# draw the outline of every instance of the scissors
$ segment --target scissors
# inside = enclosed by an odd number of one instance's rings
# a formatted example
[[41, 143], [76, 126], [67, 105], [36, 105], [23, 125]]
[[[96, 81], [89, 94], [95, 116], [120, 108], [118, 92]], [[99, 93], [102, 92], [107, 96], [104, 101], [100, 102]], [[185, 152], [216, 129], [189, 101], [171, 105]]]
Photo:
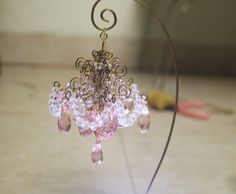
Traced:
[[177, 106], [177, 109], [178, 113], [182, 114], [183, 115], [197, 119], [204, 120], [208, 120], [209, 118], [209, 114], [205, 112], [194, 111], [196, 110], [194, 109], [202, 109], [206, 107], [206, 104], [202, 102], [196, 101], [183, 102], [185, 101], [181, 102], [179, 102]]

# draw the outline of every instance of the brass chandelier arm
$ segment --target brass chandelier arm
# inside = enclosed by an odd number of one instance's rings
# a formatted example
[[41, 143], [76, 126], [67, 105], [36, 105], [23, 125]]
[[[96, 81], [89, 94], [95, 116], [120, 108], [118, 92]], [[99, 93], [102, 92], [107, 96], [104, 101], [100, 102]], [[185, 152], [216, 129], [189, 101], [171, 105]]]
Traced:
[[110, 27], [100, 27], [96, 24], [95, 17], [95, 11], [97, 6], [100, 2], [102, 0], [97, 0], [93, 6], [92, 8], [91, 15], [91, 20], [93, 25], [96, 29], [100, 31], [105, 32], [112, 29], [113, 28], [114, 28], [117, 23], [117, 17], [115, 12], [111, 9], [107, 9], [107, 8], [102, 10], [100, 14], [100, 17], [104, 22], [109, 23], [110, 23], [110, 20], [105, 17], [105, 13], [108, 12], [110, 12], [112, 14], [113, 18], [114, 21], [113, 21], [112, 25], [108, 26]]

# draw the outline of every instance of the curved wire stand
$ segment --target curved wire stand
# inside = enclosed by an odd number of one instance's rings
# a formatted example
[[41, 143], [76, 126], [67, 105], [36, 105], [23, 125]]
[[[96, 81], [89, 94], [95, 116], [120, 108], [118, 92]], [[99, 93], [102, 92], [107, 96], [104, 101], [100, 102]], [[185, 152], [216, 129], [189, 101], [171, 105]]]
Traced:
[[172, 53], [174, 66], [175, 70], [175, 81], [176, 83], [175, 88], [176, 86], [175, 93], [175, 106], [171, 123], [170, 129], [165, 146], [162, 154], [160, 159], [158, 163], [155, 171], [152, 177], [149, 185], [147, 189], [146, 194], [149, 194], [150, 192], [154, 182], [157, 177], [158, 174], [168, 149], [173, 132], [176, 118], [177, 111], [177, 107], [179, 95], [179, 78], [177, 57], [175, 48], [172, 40], [168, 31], [163, 23], [160, 18], [158, 14], [149, 6], [140, 0], [133, 0], [141, 6], [148, 10], [157, 20], [161, 26], [163, 30], [166, 35], [168, 42], [169, 45]]
[[[170, 143], [174, 128], [176, 117], [177, 111], [177, 107], [179, 95], [179, 77], [176, 52], [173, 42], [167, 29], [157, 13], [148, 5], [142, 1], [140, 0], [132, 0], [134, 1], [149, 12], [151, 14], [155, 17], [157, 21], [161, 26], [167, 38], [169, 46], [170, 47], [173, 59], [174, 66], [175, 72], [175, 107], [173, 113], [171, 124], [169, 132], [166, 143], [159, 161], [158, 160], [157, 166], [153, 175], [151, 179], [148, 187], [145, 194], [149, 194], [153, 185], [153, 184], [156, 179], [167, 152]], [[97, 6], [101, 0], [97, 0], [94, 4], [91, 13], [91, 19], [92, 23], [97, 30], [101, 31], [100, 37], [103, 41], [102, 48], [102, 50], [104, 50], [105, 40], [108, 38], [107, 31], [112, 29], [116, 24], [117, 22], [117, 18], [116, 13], [112, 10], [107, 8], [102, 10], [100, 14], [100, 18], [105, 22], [108, 23], [111, 21], [104, 17], [106, 12], [110, 12], [111, 13], [113, 17], [113, 24], [107, 27], [99, 27], [96, 22], [95, 19], [95, 10]]]

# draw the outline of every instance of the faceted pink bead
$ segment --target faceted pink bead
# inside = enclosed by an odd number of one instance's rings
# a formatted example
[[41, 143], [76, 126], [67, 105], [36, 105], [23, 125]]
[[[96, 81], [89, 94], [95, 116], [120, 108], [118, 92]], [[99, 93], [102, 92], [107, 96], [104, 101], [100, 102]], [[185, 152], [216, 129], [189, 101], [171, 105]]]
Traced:
[[69, 113], [66, 111], [67, 112], [62, 112], [59, 118], [58, 119], [58, 126], [59, 130], [63, 133], [65, 133], [69, 131], [71, 127], [71, 121]]
[[98, 165], [102, 163], [103, 159], [103, 155], [102, 148], [100, 143], [96, 143], [93, 147], [92, 151], [91, 156], [93, 163], [98, 164]]
[[106, 125], [102, 127], [97, 129], [95, 132], [96, 137], [101, 140], [108, 139], [112, 137], [115, 133], [117, 130], [117, 126], [118, 120], [117, 122], [117, 117], [112, 117], [112, 119], [107, 122], [109, 123], [106, 123]]
[[143, 114], [139, 116], [138, 121], [138, 125], [141, 133], [145, 133], [149, 130], [150, 126], [150, 115], [148, 114]]
[[88, 121], [92, 122], [95, 121], [97, 114], [96, 110], [90, 110], [92, 111], [87, 111], [85, 115], [85, 117], [86, 117]]
[[87, 137], [91, 135], [93, 131], [90, 129], [85, 129], [81, 127], [78, 127], [80, 135], [84, 137]]
[[103, 139], [103, 134], [104, 128], [101, 127], [101, 128], [96, 129], [95, 133], [96, 139], [100, 140]]

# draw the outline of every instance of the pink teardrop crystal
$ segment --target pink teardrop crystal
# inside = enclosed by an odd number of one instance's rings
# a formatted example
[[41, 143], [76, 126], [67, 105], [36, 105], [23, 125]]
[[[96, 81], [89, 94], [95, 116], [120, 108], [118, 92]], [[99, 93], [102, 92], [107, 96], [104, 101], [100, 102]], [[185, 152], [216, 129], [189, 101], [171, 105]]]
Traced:
[[124, 106], [125, 112], [127, 115], [130, 111], [131, 113], [131, 111], [133, 108], [133, 100], [131, 99], [126, 99], [124, 102]]
[[148, 114], [143, 114], [139, 116], [138, 120], [138, 124], [140, 131], [140, 132], [144, 134], [145, 133], [149, 130], [150, 126], [150, 115]]
[[87, 137], [91, 135], [93, 131], [90, 129], [85, 129], [79, 126], [78, 128], [79, 130], [80, 135], [84, 137]]
[[71, 121], [69, 113], [66, 111], [67, 112], [62, 112], [59, 118], [58, 119], [58, 126], [59, 130], [63, 133], [65, 133], [69, 131], [71, 127]]
[[96, 143], [93, 147], [91, 155], [92, 161], [93, 163], [98, 164], [98, 165], [102, 163], [103, 159], [103, 155], [102, 148], [100, 143]]

